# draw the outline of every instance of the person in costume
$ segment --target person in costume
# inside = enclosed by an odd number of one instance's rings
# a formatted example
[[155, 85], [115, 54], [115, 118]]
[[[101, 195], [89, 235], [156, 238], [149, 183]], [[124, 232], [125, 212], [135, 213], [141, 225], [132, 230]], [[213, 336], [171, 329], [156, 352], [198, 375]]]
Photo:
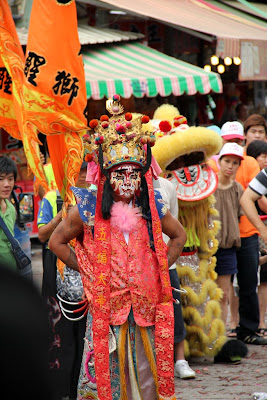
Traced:
[[[48, 362], [49, 380], [53, 389], [54, 400], [60, 400], [68, 398], [70, 400], [76, 399], [77, 385], [79, 376], [79, 372], [83, 351], [83, 341], [86, 325], [86, 315], [88, 303], [84, 296], [83, 286], [79, 272], [59, 263], [56, 256], [48, 246], [48, 242], [49, 238], [56, 227], [62, 219], [62, 212], [61, 208], [62, 202], [58, 190], [50, 190], [44, 196], [41, 203], [37, 219], [38, 227], [38, 238], [43, 244], [43, 267], [42, 296], [44, 299], [47, 307], [49, 326]], [[86, 182], [87, 162], [83, 161], [76, 183], [77, 187], [86, 187]]]
[[214, 154], [218, 153], [222, 146], [222, 140], [216, 132], [203, 127], [189, 127], [185, 117], [181, 116], [174, 106], [163, 105], [156, 110], [151, 126], [156, 128], [156, 143], [152, 150], [153, 155], [165, 175], [175, 187], [179, 204], [179, 220], [187, 232], [187, 241], [181, 255], [177, 261], [177, 268], [182, 288], [186, 289], [187, 295], [182, 296], [183, 314], [187, 333], [185, 343], [185, 354], [187, 358], [191, 356], [214, 356], [216, 361], [236, 361], [246, 354], [246, 346], [238, 341], [233, 346], [233, 341], [229, 341], [226, 346], [225, 326], [221, 318], [220, 300], [222, 293], [215, 282], [217, 275], [215, 271], [216, 259], [214, 255], [219, 247], [216, 238], [219, 228], [219, 222], [212, 219], [218, 215], [213, 194], [217, 187], [217, 176], [211, 168], [205, 162]]
[[[182, 314], [181, 299], [181, 295], [179, 291], [175, 291], [173, 295], [177, 301], [174, 304], [174, 376], [183, 379], [191, 379], [195, 378], [195, 371], [190, 367], [188, 362], [185, 358], [184, 347], [186, 332]], [[154, 157], [152, 155], [152, 160], [151, 164], [153, 177], [153, 183], [154, 189], [157, 189], [160, 193], [164, 202], [174, 218], [178, 219], [178, 213], [179, 209], [177, 200], [176, 189], [168, 179], [161, 177], [162, 171]], [[169, 267], [169, 271], [171, 286], [185, 293], [184, 289], [180, 290], [180, 285], [179, 278], [176, 267], [176, 262], [173, 265]], [[165, 104], [163, 107], [165, 109], [170, 107], [176, 112], [176, 108]], [[167, 243], [169, 239], [164, 233], [163, 236], [164, 242]], [[152, 131], [155, 129], [151, 126]], [[141, 114], [133, 114], [137, 116]], [[156, 125], [158, 128], [158, 121]]]
[[[94, 159], [98, 162], [98, 191], [73, 188], [77, 203], [53, 233], [49, 242], [51, 248], [64, 263], [81, 272], [85, 291], [89, 302], [89, 309], [83, 359], [78, 387], [78, 399], [92, 398], [101, 400], [122, 399], [175, 399], [173, 359], [173, 344], [174, 328], [172, 288], [170, 284], [168, 268], [178, 258], [186, 240], [185, 232], [176, 219], [172, 217], [158, 192], [154, 191], [150, 166], [151, 160], [150, 145], [154, 143], [155, 138], [150, 134], [142, 132], [142, 124], [147, 123], [149, 118], [144, 116], [133, 119], [131, 113], [123, 114], [123, 108], [119, 102], [119, 96], [115, 96], [107, 108], [112, 116], [103, 115], [99, 120], [92, 120], [89, 125], [95, 132], [89, 139]], [[75, 252], [68, 246], [68, 242], [77, 236]], [[170, 239], [167, 246], [163, 243], [162, 232], [166, 233]], [[147, 145], [146, 154], [143, 144]]]

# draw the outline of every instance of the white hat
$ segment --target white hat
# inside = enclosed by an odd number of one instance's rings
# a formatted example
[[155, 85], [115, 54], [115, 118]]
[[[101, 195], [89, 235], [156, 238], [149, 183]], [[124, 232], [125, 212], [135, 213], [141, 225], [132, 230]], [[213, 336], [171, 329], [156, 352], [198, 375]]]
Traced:
[[232, 121], [234, 122], [228, 122], [224, 123], [221, 129], [221, 135], [224, 140], [226, 140], [235, 139], [235, 138], [244, 140], [244, 131], [243, 126], [240, 122], [236, 121]]
[[223, 156], [228, 155], [232, 155], [237, 156], [242, 160], [244, 159], [243, 154], [243, 147], [235, 143], [226, 143], [222, 148], [219, 154], [219, 159]]

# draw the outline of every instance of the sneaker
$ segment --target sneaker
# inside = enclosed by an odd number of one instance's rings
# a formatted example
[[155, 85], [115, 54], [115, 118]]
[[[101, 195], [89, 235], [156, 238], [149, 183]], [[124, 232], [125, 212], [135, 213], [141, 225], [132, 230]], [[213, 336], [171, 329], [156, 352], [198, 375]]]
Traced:
[[185, 360], [180, 360], [175, 363], [174, 373], [175, 377], [177, 377], [181, 379], [188, 379], [195, 378], [195, 373], [189, 366], [188, 362]]
[[248, 335], [240, 340], [248, 344], [261, 345], [267, 345], [267, 338], [265, 337], [260, 336], [256, 334], [250, 334], [252, 335]]

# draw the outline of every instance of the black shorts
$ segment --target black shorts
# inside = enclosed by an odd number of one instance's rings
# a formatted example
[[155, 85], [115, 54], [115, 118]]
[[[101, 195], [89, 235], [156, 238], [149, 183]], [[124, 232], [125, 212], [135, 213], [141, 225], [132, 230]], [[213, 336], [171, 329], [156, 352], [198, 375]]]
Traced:
[[237, 273], [237, 262], [236, 253], [236, 249], [235, 247], [227, 249], [219, 248], [215, 256], [217, 260], [216, 263], [215, 271], [219, 276], [222, 275], [232, 275], [236, 273]]

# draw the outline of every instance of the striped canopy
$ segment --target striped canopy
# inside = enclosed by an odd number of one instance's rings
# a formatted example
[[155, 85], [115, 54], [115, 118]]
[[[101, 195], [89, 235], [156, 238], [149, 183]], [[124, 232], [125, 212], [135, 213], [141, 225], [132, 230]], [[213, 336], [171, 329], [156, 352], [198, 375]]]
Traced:
[[125, 98], [129, 98], [132, 95], [139, 98], [144, 96], [153, 97], [159, 94], [164, 97], [173, 94], [177, 96], [185, 94], [193, 95], [197, 93], [206, 94], [212, 91], [218, 93], [222, 93], [222, 81], [218, 74], [211, 72], [207, 72], [198, 67], [169, 56], [139, 43], [128, 43], [94, 48], [87, 52], [83, 53], [83, 57], [85, 72], [87, 95], [88, 98], [99, 99], [112, 97], [114, 94], [118, 94]]

